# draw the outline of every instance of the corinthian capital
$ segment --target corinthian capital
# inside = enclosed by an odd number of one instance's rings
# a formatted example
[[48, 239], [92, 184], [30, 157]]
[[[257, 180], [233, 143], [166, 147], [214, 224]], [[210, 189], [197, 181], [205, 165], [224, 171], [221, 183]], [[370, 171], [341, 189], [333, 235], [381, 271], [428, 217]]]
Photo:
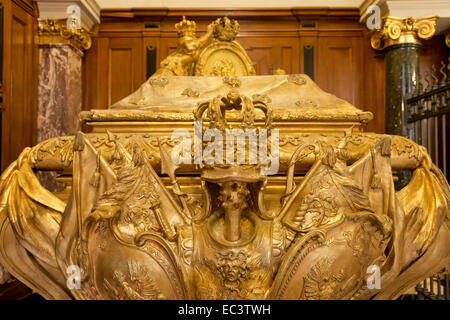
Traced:
[[407, 18], [399, 18], [388, 16], [383, 18], [381, 28], [374, 33], [371, 38], [371, 46], [375, 49], [380, 50], [392, 45], [404, 43], [420, 43], [421, 38], [425, 40], [430, 38], [434, 35], [436, 22], [439, 17], [435, 16], [416, 19], [411, 17]]

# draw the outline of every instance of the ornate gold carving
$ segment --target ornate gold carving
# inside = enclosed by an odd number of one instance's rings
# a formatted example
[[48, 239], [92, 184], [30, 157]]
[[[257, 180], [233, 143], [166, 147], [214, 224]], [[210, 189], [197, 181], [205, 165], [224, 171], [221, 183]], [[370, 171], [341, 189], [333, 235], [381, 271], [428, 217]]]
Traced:
[[288, 81], [292, 82], [298, 85], [302, 85], [306, 84], [307, 81], [303, 75], [296, 74], [294, 75], [288, 75]]
[[188, 36], [195, 36], [196, 32], [196, 25], [195, 21], [186, 20], [184, 15], [181, 22], [175, 24], [175, 28], [179, 37]]
[[199, 55], [199, 58], [194, 67], [193, 75], [214, 76], [239, 76], [254, 75], [255, 71], [252, 63], [245, 51], [239, 43], [235, 41], [236, 36], [239, 31], [239, 25], [237, 21], [225, 17], [223, 18], [218, 18], [213, 24], [214, 41], [204, 48]]
[[180, 94], [183, 95], [184, 95], [188, 97], [198, 97], [200, 94], [198, 90], [189, 88], [187, 88]]
[[319, 179], [319, 185], [303, 198], [300, 206], [297, 210], [294, 219], [294, 221], [300, 225], [303, 232], [320, 225], [324, 225], [331, 224], [343, 218], [342, 213], [338, 215], [338, 207], [333, 195], [334, 193], [330, 191], [332, 184], [331, 178], [324, 180]]
[[219, 75], [236, 76], [242, 76], [255, 75], [255, 71], [252, 62], [245, 51], [239, 43], [235, 41], [227, 42], [229, 41], [218, 41], [216, 40], [203, 49], [199, 56], [198, 60], [194, 67], [193, 75], [206, 76], [215, 76]]
[[139, 262], [130, 260], [128, 263], [128, 273], [127, 277], [122, 271], [115, 271], [113, 278], [118, 285], [117, 287], [112, 285], [107, 279], [104, 279], [104, 285], [107, 290], [111, 292], [116, 299], [123, 300], [161, 300], [165, 298], [155, 283], [146, 267], [140, 264]]
[[[202, 120], [204, 113], [206, 112], [209, 119], [209, 125], [211, 129], [218, 129], [224, 133], [227, 126], [227, 122], [226, 111], [237, 110], [241, 112], [241, 121], [240, 128], [245, 129], [254, 128], [255, 122], [255, 108], [262, 110], [265, 116], [265, 127], [270, 129], [272, 122], [272, 108], [267, 104], [271, 101], [269, 97], [265, 95], [253, 95], [253, 100], [244, 95], [240, 94], [237, 90], [232, 89], [224, 96], [218, 96], [210, 101], [209, 102], [199, 103], [199, 105], [194, 111], [195, 120]], [[230, 83], [234, 84], [235, 82], [229, 79]]]
[[312, 268], [309, 273], [305, 276], [304, 281], [305, 282], [302, 294], [302, 298], [308, 300], [327, 300], [334, 299], [339, 296], [347, 276], [342, 269], [336, 274], [333, 273], [332, 268], [334, 260], [327, 257], [323, 257]]
[[212, 66], [211, 74], [209, 75], [216, 76], [237, 76], [236, 71], [232, 62], [228, 59], [225, 58], [218, 61]]
[[[80, 119], [87, 125], [96, 124], [92, 133], [50, 139], [24, 151], [0, 176], [0, 272], [20, 273], [24, 283], [47, 299], [394, 299], [418, 280], [442, 271], [450, 262], [449, 200], [450, 188], [446, 179], [422, 147], [403, 137], [362, 132], [362, 127], [372, 116], [331, 95], [324, 93], [305, 75], [279, 75], [260, 77], [153, 77], [116, 109], [81, 112]], [[192, 136], [194, 120], [202, 120], [201, 135], [212, 129], [223, 135], [231, 128], [247, 133], [254, 129], [279, 129], [278, 151], [279, 169], [274, 176], [262, 172], [263, 160], [259, 159], [254, 163], [244, 156], [239, 163], [174, 163], [171, 153], [182, 145], [180, 140], [171, 140], [173, 129], [185, 129]], [[35, 174], [36, 170], [57, 171], [66, 175], [67, 192], [61, 199], [43, 187]], [[366, 286], [367, 268], [370, 264], [380, 266], [382, 288], [370, 289]], [[395, 191], [393, 172], [405, 169], [415, 171], [410, 183], [400, 191]], [[78, 266], [81, 272], [81, 289], [67, 289], [68, 266]], [[184, 19], [176, 28], [181, 37], [195, 37], [195, 24]], [[235, 24], [223, 18], [220, 31], [229, 39], [238, 28]], [[188, 146], [186, 154], [195, 160], [195, 149]], [[247, 140], [245, 154], [256, 144]], [[199, 146], [207, 148], [213, 141], [203, 140]], [[235, 153], [239, 144], [232, 142], [232, 148]], [[140, 101], [137, 109], [131, 100]]]
[[153, 86], [156, 86], [164, 88], [169, 82], [169, 79], [166, 77], [160, 76], [156, 76], [149, 79], [149, 83]]
[[294, 104], [300, 107], [316, 107], [318, 106], [317, 103], [311, 100], [307, 99], [302, 99], [304, 100], [299, 100]]
[[242, 282], [249, 279], [249, 269], [248, 260], [249, 254], [242, 250], [240, 251], [230, 251], [220, 252], [220, 251], [216, 253], [216, 267], [220, 275], [223, 285], [226, 290], [225, 297], [230, 298], [235, 298], [242, 297]]
[[53, 44], [68, 43], [81, 50], [88, 50], [91, 46], [91, 37], [88, 31], [81, 29], [71, 29], [67, 28], [66, 19], [54, 20], [56, 19], [48, 19], [39, 21], [38, 29], [39, 33], [39, 44]]
[[[239, 30], [239, 25], [237, 21], [228, 19], [227, 17], [219, 18], [208, 26], [206, 34], [199, 38], [196, 38], [196, 22], [187, 20], [183, 15], [182, 21], [174, 25], [178, 35], [178, 43], [176, 51], [170, 55], [161, 62], [160, 67], [153, 76], [184, 76], [189, 75], [191, 68], [194, 75], [213, 76], [223, 76], [254, 75], [255, 71], [252, 63], [242, 46], [234, 40]], [[211, 43], [207, 45], [211, 38], [215, 39]]]
[[233, 19], [231, 20], [227, 17], [223, 17], [217, 19], [214, 24], [214, 38], [220, 41], [231, 41], [235, 40], [237, 34], [239, 33], [240, 27], [237, 21]]
[[236, 77], [232, 77], [226, 76], [222, 78], [224, 83], [234, 88], [236, 88], [240, 87], [241, 83], [241, 81]]
[[175, 52], [171, 54], [162, 61], [160, 65], [160, 69], [157, 70], [153, 76], [185, 76], [189, 75], [189, 69], [192, 63], [198, 60], [201, 48], [209, 41], [212, 36], [214, 24], [208, 25], [207, 33], [200, 38], [196, 38], [196, 23], [193, 21], [186, 20], [184, 15], [182, 21], [176, 24], [175, 25], [179, 38], [177, 48]]
[[374, 49], [380, 50], [392, 45], [404, 43], [420, 43], [421, 39], [425, 40], [431, 38], [435, 31], [435, 27], [438, 16], [429, 17], [416, 19], [411, 17], [407, 18], [399, 18], [387, 16], [383, 18], [382, 26], [381, 30], [375, 32], [371, 38], [371, 44]]

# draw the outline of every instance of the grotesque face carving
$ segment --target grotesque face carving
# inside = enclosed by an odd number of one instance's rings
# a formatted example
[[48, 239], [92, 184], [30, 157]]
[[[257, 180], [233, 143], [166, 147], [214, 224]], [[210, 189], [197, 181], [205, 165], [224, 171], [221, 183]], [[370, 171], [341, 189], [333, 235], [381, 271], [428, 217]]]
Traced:
[[227, 282], [236, 282], [247, 278], [248, 274], [247, 260], [248, 256], [247, 252], [241, 251], [238, 252], [230, 251], [228, 252], [219, 252], [216, 254], [217, 264], [217, 268], [223, 280]]

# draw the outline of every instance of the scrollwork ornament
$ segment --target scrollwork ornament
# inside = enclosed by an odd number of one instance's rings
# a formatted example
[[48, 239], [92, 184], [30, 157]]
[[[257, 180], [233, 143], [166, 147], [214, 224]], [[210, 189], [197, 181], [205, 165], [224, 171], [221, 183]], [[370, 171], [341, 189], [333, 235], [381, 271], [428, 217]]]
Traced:
[[91, 46], [91, 37], [89, 32], [84, 29], [68, 29], [66, 23], [66, 19], [46, 19], [39, 21], [38, 27], [39, 37], [39, 41], [41, 44], [54, 43], [69, 43], [75, 47], [81, 50], [88, 50]]
[[397, 39], [400, 37], [402, 30], [402, 23], [399, 21], [390, 21], [388, 22], [387, 23], [387, 33], [390, 39]]
[[434, 22], [427, 20], [423, 20], [419, 22], [418, 22], [416, 27], [417, 29], [417, 35], [422, 39], [428, 39], [433, 36], [433, 35], [435, 31], [435, 26], [436, 22], [434, 20]]
[[382, 35], [380, 33], [376, 32], [371, 37], [371, 44], [372, 48], [377, 50], [382, 49]]
[[421, 39], [425, 40], [431, 38], [435, 31], [437, 16], [416, 19], [411, 17], [405, 18], [399, 18], [387, 16], [383, 18], [382, 29], [375, 31], [371, 38], [371, 47], [377, 50], [380, 50], [392, 45], [403, 43], [419, 43]]

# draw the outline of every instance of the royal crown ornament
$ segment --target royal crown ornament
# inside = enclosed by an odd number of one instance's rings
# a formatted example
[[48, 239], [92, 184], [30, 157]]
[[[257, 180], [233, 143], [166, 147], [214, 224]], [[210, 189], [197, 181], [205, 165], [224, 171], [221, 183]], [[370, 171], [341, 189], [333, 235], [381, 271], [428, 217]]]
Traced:
[[235, 40], [236, 36], [239, 32], [240, 31], [240, 27], [237, 21], [233, 19], [229, 19], [228, 17], [221, 17], [223, 18], [219, 18], [215, 21], [214, 28], [214, 38], [220, 41], [231, 41]]
[[183, 16], [182, 21], [178, 23], [175, 24], [175, 28], [179, 37], [184, 36], [195, 36], [196, 30], [196, 25], [195, 21], [187, 20], [186, 20], [185, 16]]

